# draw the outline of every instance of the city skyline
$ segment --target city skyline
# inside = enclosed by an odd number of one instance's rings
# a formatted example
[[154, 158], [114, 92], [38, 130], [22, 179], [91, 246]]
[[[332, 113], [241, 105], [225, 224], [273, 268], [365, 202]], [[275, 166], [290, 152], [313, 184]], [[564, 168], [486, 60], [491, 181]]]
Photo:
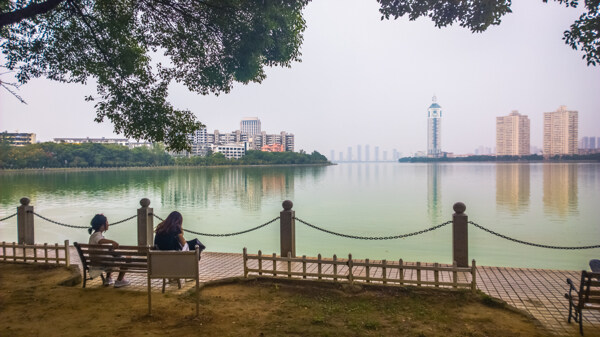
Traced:
[[[477, 146], [493, 147], [495, 143], [495, 117], [517, 110], [531, 119], [531, 146], [541, 148], [543, 144], [543, 114], [564, 105], [579, 112], [579, 136], [599, 136], [596, 130], [600, 130], [600, 102], [594, 93], [600, 92], [600, 67], [588, 67], [581, 58], [581, 51], [573, 50], [562, 42], [562, 33], [581, 13], [580, 9], [568, 9], [556, 3], [519, 2], [512, 5], [513, 13], [502, 18], [502, 23], [481, 34], [473, 34], [463, 28], [455, 26], [438, 29], [427, 18], [411, 22], [404, 18], [394, 21], [381, 21], [376, 1], [330, 1], [310, 3], [304, 12], [307, 26], [302, 47], [302, 63], [293, 63], [290, 68], [266, 68], [267, 77], [262, 84], [236, 84], [230, 94], [203, 96], [189, 93], [179, 85], [171, 86], [170, 97], [176, 108], [190, 109], [210, 129], [232, 131], [244, 116], [257, 116], [273, 130], [289, 130], [296, 135], [296, 151], [343, 152], [351, 144], [357, 144], [357, 134], [380, 147], [380, 151], [395, 149], [407, 155], [427, 150], [426, 115], [432, 94], [436, 94], [444, 109], [443, 151], [458, 154], [472, 153]], [[36, 133], [39, 141], [48, 141], [60, 137], [118, 138], [109, 123], [98, 124], [93, 122], [95, 115], [93, 105], [82, 98], [95, 92], [93, 81], [86, 86], [36, 79], [21, 88], [19, 94], [27, 100], [27, 106], [20, 103], [6, 91], [0, 91], [0, 126], [3, 130]]]

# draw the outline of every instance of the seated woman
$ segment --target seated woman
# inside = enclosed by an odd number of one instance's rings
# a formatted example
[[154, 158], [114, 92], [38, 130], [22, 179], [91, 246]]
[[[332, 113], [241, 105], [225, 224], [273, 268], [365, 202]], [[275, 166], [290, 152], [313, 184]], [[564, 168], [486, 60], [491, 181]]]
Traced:
[[[103, 236], [103, 232], [107, 231], [109, 227], [107, 217], [102, 214], [96, 214], [90, 222], [91, 227], [87, 230], [91, 235], [88, 242], [90, 244], [109, 244], [118, 249], [119, 244], [116, 241], [107, 239]], [[115, 288], [119, 288], [130, 284], [130, 282], [124, 278], [125, 274], [124, 272], [119, 272], [116, 282], [111, 278], [111, 272], [107, 271], [106, 274], [106, 279], [104, 279], [104, 286], [114, 285]], [[101, 274], [104, 270], [98, 269], [90, 270], [90, 275], [94, 277]]]
[[180, 251], [194, 250], [198, 246], [200, 247], [200, 251], [204, 250], [205, 246], [197, 239], [186, 241], [183, 235], [183, 231], [182, 227], [183, 219], [182, 215], [178, 211], [174, 211], [169, 214], [167, 218], [158, 225], [155, 231], [156, 235], [154, 241], [155, 249], [162, 250], [182, 250]]

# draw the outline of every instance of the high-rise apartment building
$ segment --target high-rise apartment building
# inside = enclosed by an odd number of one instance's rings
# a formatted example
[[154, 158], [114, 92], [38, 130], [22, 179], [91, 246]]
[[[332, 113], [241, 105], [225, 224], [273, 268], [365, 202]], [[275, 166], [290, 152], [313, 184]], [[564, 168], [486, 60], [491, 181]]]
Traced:
[[362, 161], [362, 150], [361, 145], [357, 145], [357, 161], [360, 162]]
[[261, 124], [260, 120], [256, 117], [246, 117], [248, 118], [243, 118], [240, 123], [240, 129], [241, 133], [244, 133], [250, 136], [258, 134], [261, 134]]
[[530, 154], [530, 119], [525, 115], [521, 115], [516, 110], [511, 112], [508, 116], [496, 117], [496, 156], [522, 156]]
[[441, 149], [441, 129], [442, 125], [441, 121], [442, 115], [442, 110], [441, 106], [437, 102], [437, 97], [433, 95], [432, 103], [428, 109], [428, 135], [427, 156], [435, 158], [441, 157], [442, 152]]
[[558, 110], [554, 112], [544, 112], [544, 132], [543, 155], [546, 157], [557, 155], [567, 155], [578, 154], [578, 111], [569, 111], [566, 106], [560, 106]]
[[365, 145], [365, 161], [368, 162], [370, 161], [370, 147], [367, 143], [367, 145]]
[[581, 149], [587, 150], [588, 149], [595, 149], [597, 148], [596, 137], [592, 137], [586, 136], [581, 139], [579, 147]]

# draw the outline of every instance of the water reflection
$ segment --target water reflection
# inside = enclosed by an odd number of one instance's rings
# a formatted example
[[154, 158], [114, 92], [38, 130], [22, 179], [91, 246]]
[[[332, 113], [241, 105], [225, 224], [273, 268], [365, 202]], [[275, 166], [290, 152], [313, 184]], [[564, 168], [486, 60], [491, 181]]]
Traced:
[[529, 207], [530, 201], [530, 165], [526, 165], [515, 163], [511, 163], [505, 164], [501, 163], [496, 165], [496, 203], [499, 209], [509, 212], [514, 215], [525, 213]]
[[187, 170], [170, 176], [161, 188], [161, 197], [163, 205], [184, 205], [205, 208], [223, 203], [232, 202], [241, 209], [251, 211], [261, 210], [262, 201], [273, 198], [281, 200], [293, 199], [295, 179], [304, 177], [308, 175], [316, 179], [323, 173], [323, 168], [308, 167], [306, 168], [243, 168]]
[[[260, 210], [262, 198], [293, 199], [295, 180], [309, 177], [315, 180], [319, 180], [326, 168], [322, 167], [255, 167], [251, 168], [189, 168], [161, 170], [73, 172], [52, 172], [37, 174], [0, 174], [0, 204], [17, 206], [20, 198], [27, 196], [32, 200], [32, 204], [36, 204], [39, 195], [72, 196], [85, 195], [91, 197], [102, 192], [106, 195], [140, 194], [140, 198], [145, 197], [150, 190], [160, 193], [162, 205], [185, 205], [202, 207], [218, 205], [223, 202], [232, 202], [244, 210]], [[38, 202], [47, 202], [45, 199]]]
[[25, 196], [32, 200], [32, 204], [36, 204], [38, 196], [51, 194], [56, 196], [75, 195], [93, 195], [101, 190], [116, 194], [122, 194], [134, 190], [156, 189], [172, 172], [168, 170], [151, 170], [143, 171], [126, 170], [122, 171], [110, 171], [62, 172], [50, 171], [39, 173], [33, 172], [0, 174], [0, 205], [18, 205], [18, 200]]
[[428, 214], [429, 218], [432, 223], [437, 223], [441, 220], [442, 216], [441, 198], [441, 172], [443, 166], [437, 163], [431, 163], [427, 165], [427, 175], [428, 191], [427, 195], [428, 199]]
[[563, 217], [578, 212], [578, 165], [570, 163], [545, 163], [543, 166], [543, 203], [545, 212]]

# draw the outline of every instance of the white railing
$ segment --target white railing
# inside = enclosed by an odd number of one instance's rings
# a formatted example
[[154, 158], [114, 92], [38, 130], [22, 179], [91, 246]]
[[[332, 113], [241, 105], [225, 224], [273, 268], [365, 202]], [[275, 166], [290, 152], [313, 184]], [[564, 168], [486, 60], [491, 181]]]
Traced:
[[264, 255], [259, 250], [257, 255], [248, 254], [245, 247], [243, 251], [244, 269], [244, 276], [252, 275], [279, 277], [325, 280], [336, 282], [347, 282], [352, 283], [356, 282], [401, 285], [408, 285], [459, 288], [470, 288], [472, 292], [476, 290], [476, 263], [473, 259], [471, 267], [457, 267], [456, 262], [452, 265], [445, 265], [437, 263], [406, 263], [401, 259], [397, 261], [388, 261], [354, 260], [350, 253], [347, 259], [338, 259], [335, 254], [332, 259], [323, 259], [320, 253], [317, 258], [293, 257], [289, 254], [285, 257], [278, 256], [274, 253], [270, 255]]
[[70, 261], [69, 240], [65, 240], [63, 246], [56, 243], [53, 245], [45, 243], [43, 244], [18, 244], [14, 242], [8, 243], [3, 241], [0, 245], [0, 261], [5, 262], [27, 262], [53, 264], [64, 264], [69, 267]]

